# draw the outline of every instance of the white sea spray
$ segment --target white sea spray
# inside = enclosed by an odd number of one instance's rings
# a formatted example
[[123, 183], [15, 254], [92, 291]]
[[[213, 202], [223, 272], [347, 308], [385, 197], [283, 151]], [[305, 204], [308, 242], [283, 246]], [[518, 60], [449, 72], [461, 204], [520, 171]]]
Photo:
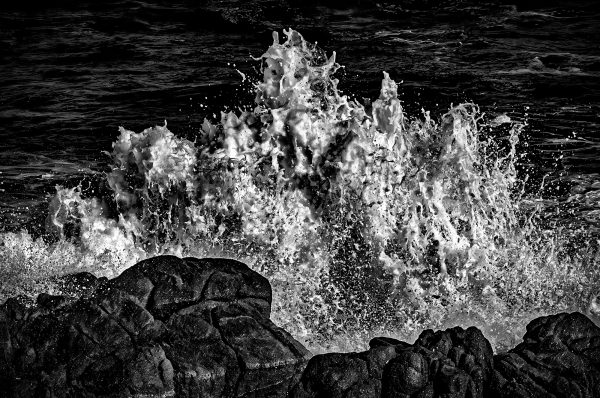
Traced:
[[[83, 269], [110, 278], [146, 256], [164, 253], [200, 256], [221, 256], [241, 259], [269, 278], [274, 291], [273, 320], [314, 350], [359, 349], [374, 335], [386, 334], [409, 340], [424, 328], [473, 324], [483, 328], [498, 349], [508, 346], [523, 332], [515, 326], [537, 315], [586, 305], [598, 284], [598, 276], [591, 267], [598, 255], [592, 249], [580, 251], [580, 256], [567, 256], [560, 236], [537, 226], [535, 205], [523, 210], [522, 184], [516, 175], [516, 147], [522, 126], [507, 119], [496, 119], [487, 126], [476, 104], [459, 104], [437, 119], [426, 112], [416, 117], [405, 115], [395, 82], [384, 72], [379, 98], [367, 107], [340, 93], [334, 74], [339, 68], [336, 59], [304, 40], [299, 33], [289, 29], [283, 43], [275, 34], [273, 44], [261, 57], [263, 77], [256, 85], [255, 109], [250, 112], [222, 113], [219, 122], [206, 120], [194, 143], [176, 136], [164, 125], [136, 133], [123, 129], [112, 150], [113, 170], [107, 174], [108, 197], [84, 197], [80, 189], [59, 188], [49, 208], [48, 230], [59, 238], [55, 244], [33, 239], [25, 233], [0, 235], [1, 272], [11, 283], [3, 284], [2, 295], [16, 294], [33, 295], [52, 287], [47, 278]], [[482, 135], [483, 126], [490, 129], [507, 127], [502, 146]]]

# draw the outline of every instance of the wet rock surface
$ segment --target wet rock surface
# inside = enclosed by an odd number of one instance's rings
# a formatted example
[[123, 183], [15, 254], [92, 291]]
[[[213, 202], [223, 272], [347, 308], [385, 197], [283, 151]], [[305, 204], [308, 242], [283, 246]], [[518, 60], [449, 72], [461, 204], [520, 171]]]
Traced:
[[354, 398], [363, 397], [381, 397], [383, 371], [385, 364], [396, 355], [394, 346], [378, 346], [364, 352], [344, 354], [333, 353], [317, 355], [311, 359], [300, 381], [291, 392], [291, 396], [299, 398], [310, 397], [329, 397], [333, 398], [350, 397]]
[[26, 307], [20, 299], [10, 299], [0, 306], [0, 397], [230, 397], [361, 398], [379, 397], [417, 398], [600, 397], [600, 329], [582, 313], [564, 313], [536, 319], [529, 324], [523, 342], [508, 352], [494, 355], [490, 344], [478, 328], [453, 328], [442, 331], [425, 330], [413, 344], [387, 337], [378, 337], [371, 340], [367, 351], [355, 353], [327, 353], [310, 358], [310, 353], [287, 333], [270, 321], [271, 289], [268, 280], [238, 261], [222, 259], [201, 259], [160, 256], [138, 263], [111, 281], [85, 273], [67, 276], [57, 281], [65, 295], [40, 294], [35, 305]]
[[361, 353], [345, 354], [328, 354], [315, 356], [310, 361], [292, 396], [297, 397], [472, 397], [488, 397], [493, 367], [493, 354], [491, 346], [479, 330], [473, 327], [466, 330], [458, 327], [444, 331], [434, 332], [430, 330], [424, 331], [413, 345], [389, 338], [376, 338], [371, 341], [369, 350]]
[[67, 294], [79, 289], [77, 297], [40, 295], [35, 306], [26, 308], [15, 299], [10, 299], [0, 307], [0, 397], [197, 397], [286, 396], [290, 386], [300, 374], [310, 353], [286, 332], [270, 322], [271, 289], [267, 280], [238, 261], [221, 259], [181, 259], [171, 256], [160, 256], [139, 263], [111, 281], [97, 279], [89, 274], [78, 274], [64, 279]]
[[477, 328], [471, 327], [465, 330], [459, 327], [441, 331], [425, 330], [413, 345], [390, 338], [375, 338], [369, 343], [370, 349], [361, 353], [317, 355], [310, 360], [300, 380], [291, 393], [294, 398], [323, 398], [327, 397], [346, 398], [362, 397], [407, 398], [450, 398], [569, 397], [600, 397], [600, 329], [582, 313], [563, 313], [536, 319], [529, 324], [523, 342], [509, 352], [494, 356], [491, 345]]
[[495, 356], [495, 389], [500, 397], [600, 397], [600, 329], [589, 319], [580, 313], [565, 313], [536, 319], [529, 324], [523, 342], [507, 353]]

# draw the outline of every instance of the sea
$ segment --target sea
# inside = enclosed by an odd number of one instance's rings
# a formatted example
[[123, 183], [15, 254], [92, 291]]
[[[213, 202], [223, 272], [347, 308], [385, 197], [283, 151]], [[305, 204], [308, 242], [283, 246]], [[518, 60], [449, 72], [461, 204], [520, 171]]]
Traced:
[[142, 259], [161, 254], [228, 257], [243, 261], [268, 278], [273, 288], [273, 320], [314, 352], [363, 350], [372, 336], [389, 336], [412, 342], [424, 328], [479, 326], [499, 353], [521, 340], [527, 322], [537, 316], [576, 310], [600, 320], [600, 5], [597, 1], [355, 0], [155, 0], [49, 0], [43, 3], [24, 0], [0, 4], [0, 303], [12, 295], [31, 305], [39, 292], [61, 293], [55, 281], [64, 274], [84, 271], [111, 278]]

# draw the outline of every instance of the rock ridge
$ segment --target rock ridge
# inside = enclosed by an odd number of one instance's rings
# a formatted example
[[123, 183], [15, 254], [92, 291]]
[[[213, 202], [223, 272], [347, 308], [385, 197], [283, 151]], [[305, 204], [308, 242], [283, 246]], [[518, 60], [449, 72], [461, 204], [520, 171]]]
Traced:
[[299, 382], [293, 387], [290, 396], [294, 398], [359, 398], [527, 398], [557, 398], [561, 397], [600, 398], [600, 329], [589, 318], [578, 312], [539, 317], [528, 324], [524, 341], [508, 352], [494, 355], [490, 344], [479, 329], [472, 327], [465, 329], [456, 327], [442, 331], [424, 330], [413, 345], [390, 338], [375, 338], [369, 343], [370, 349], [360, 353], [317, 355], [311, 358]]
[[586, 316], [577, 312], [540, 317], [530, 322], [522, 342], [508, 352], [495, 355], [489, 342], [479, 329], [456, 327], [441, 331], [425, 330], [413, 344], [387, 337], [373, 338], [364, 352], [320, 354], [314, 356], [288, 333], [270, 321], [272, 293], [268, 280], [239, 261], [227, 259], [203, 259], [160, 256], [139, 262], [114, 279], [98, 278], [88, 273], [69, 275], [55, 281], [65, 295], [39, 294], [35, 305], [26, 307], [13, 297], [0, 306], [0, 398], [57, 397], [167, 397], [416, 398], [519, 398], [600, 397], [600, 329]]
[[225, 259], [202, 259], [159, 256], [138, 263], [113, 280], [99, 279], [88, 273], [72, 275], [60, 280], [65, 296], [39, 295], [35, 306], [27, 308], [14, 299], [7, 300], [0, 308], [0, 397], [212, 397], [285, 396], [290, 386], [298, 378], [311, 353], [269, 319], [271, 307], [271, 287], [267, 280], [241, 262]]

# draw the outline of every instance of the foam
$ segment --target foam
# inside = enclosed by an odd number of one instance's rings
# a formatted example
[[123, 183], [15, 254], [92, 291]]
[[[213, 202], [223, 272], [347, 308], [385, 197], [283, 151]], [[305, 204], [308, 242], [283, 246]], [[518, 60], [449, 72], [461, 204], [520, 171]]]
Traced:
[[[438, 118], [426, 112], [416, 117], [405, 114], [398, 95], [398, 85], [384, 71], [380, 96], [369, 108], [340, 93], [334, 74], [340, 67], [334, 55], [329, 56], [291, 29], [282, 43], [275, 34], [273, 45], [260, 57], [263, 79], [256, 84], [255, 108], [252, 112], [222, 113], [219, 121], [205, 121], [194, 143], [173, 134], [165, 124], [136, 133], [122, 128], [111, 153], [114, 169], [106, 176], [112, 195], [101, 198], [84, 197], [80, 189], [59, 189], [50, 207], [48, 228], [61, 239], [51, 245], [24, 234], [2, 234], [3, 274], [15, 283], [3, 286], [3, 297], [15, 293], [33, 296], [49, 286], [43, 282], [48, 276], [85, 269], [102, 276], [113, 276], [145, 257], [162, 253], [202, 256], [221, 256], [242, 259], [269, 278], [274, 291], [273, 320], [315, 351], [361, 349], [373, 335], [389, 335], [409, 340], [426, 327], [441, 327], [456, 324], [482, 326], [498, 350], [510, 346], [522, 331], [516, 325], [541, 314], [587, 305], [599, 278], [588, 261], [598, 255], [592, 248], [582, 249], [579, 256], [569, 256], [564, 247], [565, 236], [538, 227], [535, 201], [524, 198], [515, 168], [517, 143], [522, 126], [505, 117], [486, 123], [476, 104], [459, 104]], [[483, 139], [480, 132], [482, 128], [508, 128], [503, 151], [498, 143]]]

